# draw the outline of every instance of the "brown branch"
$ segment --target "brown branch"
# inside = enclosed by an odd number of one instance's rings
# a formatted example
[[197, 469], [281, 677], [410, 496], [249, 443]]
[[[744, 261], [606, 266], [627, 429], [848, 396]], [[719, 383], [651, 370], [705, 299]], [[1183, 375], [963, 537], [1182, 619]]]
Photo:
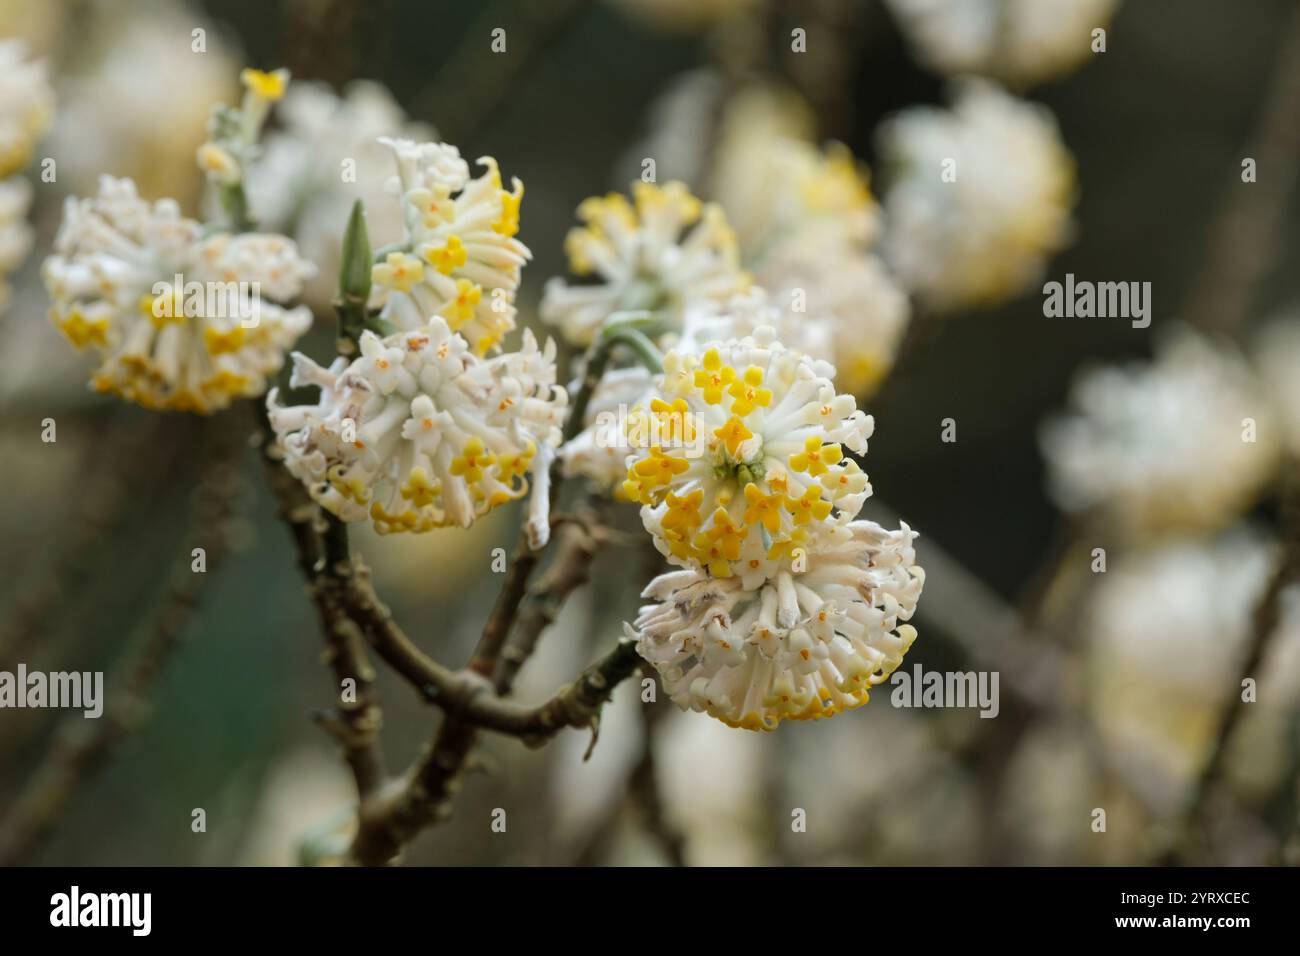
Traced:
[[[355, 585], [356, 577], [345, 524], [331, 515], [323, 516], [300, 482], [283, 467], [283, 452], [277, 447], [264, 404], [255, 401], [263, 457], [270, 485], [279, 507], [279, 513], [293, 537], [300, 569], [307, 581], [309, 594], [317, 610], [325, 642], [324, 656], [334, 675], [338, 705], [331, 711], [318, 715], [317, 722], [338, 739], [362, 800], [377, 791], [387, 778], [378, 736], [382, 727], [382, 711], [375, 682], [377, 677], [368, 659], [364, 632], [348, 614], [348, 597]], [[345, 682], [352, 682], [354, 694], [345, 699]]]
[[1285, 468], [1282, 507], [1283, 542], [1278, 564], [1253, 612], [1251, 637], [1237, 672], [1237, 678], [1216, 732], [1213, 744], [1190, 795], [1182, 821], [1174, 840], [1164, 857], [1166, 863], [1186, 863], [1195, 852], [1196, 834], [1203, 831], [1203, 823], [1212, 797], [1220, 785], [1233, 737], [1248, 705], [1240, 698], [1241, 687], [1247, 679], [1257, 679], [1269, 646], [1279, 629], [1283, 593], [1300, 579], [1300, 475], [1295, 461], [1288, 461]]

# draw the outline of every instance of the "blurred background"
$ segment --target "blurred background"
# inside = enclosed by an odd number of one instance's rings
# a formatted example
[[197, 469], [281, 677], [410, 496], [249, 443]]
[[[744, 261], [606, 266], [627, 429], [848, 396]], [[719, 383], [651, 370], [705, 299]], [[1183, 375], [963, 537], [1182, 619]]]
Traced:
[[[232, 554], [206, 577], [192, 613], [177, 613], [173, 568], [189, 566], [192, 509], [219, 426], [195, 417], [153, 414], [88, 392], [84, 364], [49, 324], [39, 271], [66, 196], [91, 193], [101, 172], [134, 177], [145, 197], [173, 196], [197, 216], [202, 182], [193, 162], [212, 103], [234, 101], [241, 66], [280, 67], [339, 92], [363, 78], [391, 93], [324, 125], [337, 142], [428, 126], [468, 157], [490, 154], [528, 186], [519, 236], [533, 251], [521, 292], [521, 321], [533, 326], [545, 279], [566, 273], [563, 240], [583, 197], [626, 188], [653, 155], [659, 180], [683, 179], [707, 199], [725, 194], [717, 139], [752, 121], [740, 160], [763, 153], [762, 134], [842, 142], [867, 169], [889, 232], [891, 182], [906, 179], [884, 129], [905, 110], [951, 107], [957, 75], [980, 74], [1048, 110], [1074, 167], [1067, 228], [1044, 246], [1031, 278], [979, 301], [941, 304], [917, 284], [892, 373], [862, 396], [877, 425], [865, 466], [877, 491], [865, 516], [912, 525], [928, 576], [905, 669], [1000, 671], [1002, 711], [895, 709], [884, 686], [865, 709], [756, 735], [662, 704], [643, 709], [631, 682], [615, 694], [590, 761], [587, 735], [569, 731], [541, 751], [489, 736], [448, 821], [417, 840], [408, 861], [445, 864], [970, 864], [1295, 863], [1300, 860], [1300, 613], [1292, 613], [1291, 459], [1300, 379], [1300, 211], [1294, 186], [1300, 68], [1296, 4], [1287, 0], [1082, 3], [664, 0], [445, 3], [420, 0], [225, 0], [212, 3], [0, 0], [0, 31], [46, 61], [58, 104], [33, 166], [32, 251], [9, 277], [10, 303], [0, 322], [0, 433], [8, 490], [0, 507], [0, 668], [105, 670], [111, 694], [129, 680], [132, 655], [170, 621], [179, 643], [133, 713], [139, 725], [66, 781], [66, 808], [24, 861], [51, 864], [290, 864], [349, 812], [353, 786], [333, 743], [309, 719], [331, 696], [314, 613], [251, 451], [233, 483]], [[497, 592], [489, 551], [513, 543], [519, 515], [501, 508], [466, 531], [354, 539], [398, 618], [440, 662], [463, 663]], [[649, 574], [640, 549], [616, 543], [547, 634], [516, 688], [520, 700], [541, 701], [619, 635]], [[1150, 281], [1152, 323], [1044, 317], [1042, 281]], [[56, 711], [0, 712], [0, 819], [63, 737]], [[270, 186], [264, 198], [326, 273], [351, 197], [305, 209]], [[437, 716], [381, 672], [389, 764], [405, 765], [436, 726]], [[317, 327], [299, 347], [323, 359], [333, 339], [328, 281], [314, 292]], [[1013, 192], [1033, 144], [1007, 143], [990, 160]], [[1257, 680], [1259, 697], [1224, 724], [1242, 675]], [[1244, 457], [1237, 431], [1248, 416], [1260, 426]], [[57, 159], [57, 181], [38, 183], [39, 157]], [[507, 808], [509, 833], [493, 834], [490, 813]], [[1257, 182], [1242, 182], [1242, 158], [1258, 159]], [[39, 440], [44, 418], [57, 420], [57, 443]], [[791, 809], [807, 810], [807, 832], [791, 831]], [[506, 29], [506, 53], [489, 49], [494, 28]], [[1001, 259], [995, 231], [976, 252]], [[1231, 435], [1202, 426], [1223, 410]], [[1105, 53], [1091, 51], [1093, 27], [1106, 30]], [[207, 832], [191, 831], [193, 809], [206, 810]], [[756, 121], [736, 105], [767, 98]], [[206, 53], [191, 53], [193, 30], [205, 30]], [[806, 53], [790, 49], [794, 29], [806, 30]], [[1054, 32], [1085, 7], [1065, 42]]]

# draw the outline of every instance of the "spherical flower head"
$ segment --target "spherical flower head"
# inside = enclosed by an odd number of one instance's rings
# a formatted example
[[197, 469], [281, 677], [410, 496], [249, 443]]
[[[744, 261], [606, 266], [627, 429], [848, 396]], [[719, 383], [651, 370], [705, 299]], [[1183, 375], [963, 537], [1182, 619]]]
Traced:
[[1034, 83], [1069, 72], [1092, 55], [1093, 30], [1107, 26], [1118, 0], [1056, 0], [1048, 4], [1038, 0], [887, 0], [890, 7], [921, 61], [950, 75], [976, 73], [1019, 85]]
[[[295, 352], [292, 386], [316, 385], [321, 391], [316, 405], [281, 406], [276, 389], [267, 397], [270, 417], [288, 467], [322, 506], [345, 521], [372, 520], [379, 533], [422, 532], [449, 525], [469, 526], [476, 517], [527, 492], [529, 474], [536, 478], [534, 520], [545, 523], [545, 480], [567, 403], [566, 392], [555, 384], [554, 344], [548, 341], [544, 351], [526, 330], [522, 350], [482, 359], [443, 319], [435, 317], [426, 327], [380, 338], [369, 331], [360, 337], [360, 356], [349, 363], [340, 358], [328, 369]], [[547, 529], [537, 526], [534, 537], [544, 542]]]
[[399, 173], [394, 187], [399, 194], [410, 251], [393, 252], [373, 268], [372, 276], [382, 307], [382, 316], [400, 329], [419, 329], [436, 316], [468, 341], [476, 353], [482, 356], [498, 348], [504, 335], [515, 327], [515, 297], [524, 263], [532, 256], [527, 247], [516, 238], [524, 185], [516, 177], [510, 190], [504, 189], [495, 158], [483, 157], [478, 161], [486, 171], [474, 179], [453, 145], [382, 139], [392, 149]]
[[883, 254], [904, 285], [935, 311], [947, 311], [997, 304], [1021, 292], [1039, 277], [1049, 256], [1064, 247], [1071, 235], [1070, 210], [1075, 197], [1074, 160], [1061, 142], [1054, 118], [1044, 107], [1014, 98], [989, 82], [969, 81], [960, 86], [953, 110], [924, 107], [910, 108], [882, 127], [881, 151], [898, 173], [885, 194], [886, 229]]
[[25, 218], [31, 201], [31, 187], [25, 179], [16, 178], [0, 182], [0, 313], [4, 311], [8, 298], [8, 287], [5, 281], [6, 274], [16, 269], [26, 256], [31, 244], [31, 230]]
[[92, 387], [150, 408], [209, 413], [228, 406], [235, 398], [262, 395], [269, 377], [281, 369], [285, 353], [312, 322], [305, 308], [286, 309], [274, 303], [295, 297], [314, 267], [299, 257], [293, 242], [279, 235], [214, 233], [206, 236], [200, 223], [182, 217], [175, 201], [144, 202], [131, 181], [103, 177], [98, 195], [88, 199], [68, 198], [54, 253], [43, 264], [43, 278], [52, 300], [51, 319], [75, 347], [95, 352], [101, 361], [91, 380]]
[[637, 641], [638, 652], [657, 669], [668, 694], [681, 708], [705, 712], [732, 726], [755, 730], [773, 730], [783, 719], [818, 719], [867, 703], [870, 688], [888, 680], [917, 635], [909, 624], [924, 582], [924, 571], [916, 565], [912, 542], [917, 535], [905, 525], [893, 532], [867, 521], [853, 521], [832, 532], [820, 525], [805, 543], [801, 563], [749, 584], [736, 577], [718, 578], [694, 567], [656, 577], [642, 594], [650, 601], [625, 632]]
[[264, 227], [292, 235], [305, 256], [320, 267], [317, 278], [305, 289], [305, 299], [325, 310], [337, 290], [344, 230], [353, 204], [360, 199], [364, 203], [369, 234], [377, 245], [402, 237], [404, 226], [401, 205], [393, 202], [386, 189], [393, 164], [392, 150], [379, 141], [384, 136], [399, 136], [414, 140], [428, 140], [434, 134], [426, 124], [410, 122], [390, 92], [379, 83], [354, 80], [339, 96], [327, 84], [316, 82], [294, 83], [276, 107], [278, 125], [263, 138], [260, 156], [247, 175], [245, 186], [255, 220]]
[[17, 40], [0, 40], [0, 180], [26, 167], [30, 160], [36, 143], [49, 126], [53, 115], [54, 97], [43, 62], [28, 60], [25, 45]]
[[754, 130], [745, 129], [743, 110], [729, 125], [713, 175], [719, 185], [717, 197], [737, 231], [744, 261], [759, 264], [776, 244], [799, 241], [807, 231], [821, 232], [823, 244], [830, 233], [843, 243], [864, 250], [877, 236], [880, 211], [869, 187], [867, 173], [844, 144], [832, 143], [821, 150], [812, 143], [771, 130], [765, 124]]
[[[1222, 712], [1241, 691], [1234, 676], [1251, 634], [1253, 612], [1265, 590], [1276, 559], [1276, 546], [1256, 530], [1237, 526], [1214, 538], [1180, 535], [1149, 543], [1118, 560], [1102, 575], [1084, 613], [1090, 709], [1106, 742], [1158, 767], [1178, 779], [1187, 780], [1204, 761]], [[1280, 644], [1294, 621], [1275, 636]], [[1261, 665], [1255, 676], [1268, 675], [1270, 668]]]
[[736, 239], [720, 207], [699, 202], [681, 182], [660, 185], [639, 181], [633, 185], [633, 202], [618, 193], [585, 199], [577, 212], [584, 225], [571, 230], [565, 242], [572, 273], [596, 278], [594, 283], [574, 286], [557, 277], [548, 283], [540, 309], [543, 320], [560, 328], [568, 341], [588, 346], [603, 323], [617, 312], [639, 310], [659, 312], [669, 324], [680, 323], [685, 307], [702, 300], [722, 301], [750, 286], [750, 276], [740, 268]]
[[1242, 357], [1226, 343], [1212, 343], [1190, 330], [1182, 330], [1159, 343], [1156, 362], [1092, 370], [1081, 377], [1072, 392], [1073, 412], [1048, 423], [1040, 438], [1049, 468], [1049, 486], [1059, 505], [1071, 512], [1096, 511], [1135, 535], [1179, 528], [1210, 529], [1226, 526], [1254, 502], [1275, 472], [1280, 442], [1272, 408]]
[[818, 526], [842, 526], [857, 515], [871, 491], [867, 476], [846, 452], [865, 453], [874, 424], [847, 394], [836, 394], [830, 365], [778, 344], [765, 326], [753, 336], [709, 344], [698, 354], [669, 352], [655, 395], [628, 416], [626, 430], [632, 448], [622, 492], [640, 504], [643, 522], [658, 549], [674, 564], [703, 569], [712, 577], [739, 576], [751, 584], [796, 559], [805, 540]]

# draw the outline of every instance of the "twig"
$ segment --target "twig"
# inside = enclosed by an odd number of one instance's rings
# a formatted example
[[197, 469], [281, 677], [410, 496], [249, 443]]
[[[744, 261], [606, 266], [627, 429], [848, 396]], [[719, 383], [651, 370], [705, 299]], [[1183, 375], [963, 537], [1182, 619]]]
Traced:
[[1187, 803], [1186, 810], [1173, 844], [1166, 852], [1165, 862], [1187, 862], [1210, 801], [1221, 780], [1233, 736], [1245, 712], [1246, 705], [1239, 696], [1242, 685], [1248, 679], [1256, 679], [1270, 643], [1277, 633], [1281, 615], [1281, 597], [1288, 587], [1300, 580], [1300, 474], [1294, 461], [1288, 461], [1285, 471], [1285, 484], [1282, 505], [1284, 530], [1281, 554], [1276, 569], [1253, 612], [1251, 638], [1241, 662], [1208, 757], [1202, 767]]
[[[356, 578], [345, 525], [333, 516], [323, 516], [302, 485], [285, 469], [264, 404], [255, 401], [263, 457], [270, 486], [278, 504], [280, 516], [293, 536], [299, 567], [307, 582], [309, 593], [318, 613], [326, 646], [325, 657], [335, 676], [339, 703], [332, 713], [318, 717], [318, 722], [339, 740], [362, 799], [377, 791], [386, 778], [379, 739], [383, 716], [375, 683], [376, 675], [368, 659], [364, 633], [348, 614], [348, 599]], [[351, 680], [353, 692], [344, 697], [344, 686]]]

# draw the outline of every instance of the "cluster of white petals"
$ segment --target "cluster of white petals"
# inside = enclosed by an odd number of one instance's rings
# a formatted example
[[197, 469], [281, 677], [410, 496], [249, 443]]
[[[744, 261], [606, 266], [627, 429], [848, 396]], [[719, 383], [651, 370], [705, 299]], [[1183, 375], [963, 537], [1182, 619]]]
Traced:
[[867, 703], [870, 688], [887, 680], [917, 636], [914, 628], [905, 623], [912, 615], [924, 582], [924, 572], [915, 564], [914, 533], [905, 525], [891, 532], [869, 521], [853, 521], [831, 535], [823, 525], [806, 543], [803, 563], [749, 585], [736, 577], [719, 578], [695, 568], [670, 572], [653, 579], [642, 595], [651, 601], [625, 631], [636, 640], [639, 653], [657, 669], [670, 696], [682, 708], [707, 713], [732, 726], [755, 730], [772, 730], [784, 719], [819, 719]]
[[1161, 342], [1155, 362], [1094, 369], [1081, 377], [1071, 393], [1074, 411], [1045, 425], [1041, 443], [1050, 469], [1050, 487], [1058, 503], [1071, 513], [1098, 509], [1134, 535], [1174, 528], [1213, 528], [1225, 526], [1254, 502], [1274, 473], [1280, 443], [1273, 409], [1243, 358], [1227, 343], [1211, 342], [1187, 329]]
[[941, 311], [994, 304], [1018, 294], [1041, 275], [1048, 257], [1064, 246], [1071, 233], [1070, 209], [1074, 200], [1075, 178], [1073, 158], [1062, 143], [1054, 117], [1043, 107], [1015, 98], [988, 82], [969, 81], [960, 87], [952, 110], [918, 106], [904, 111], [882, 127], [880, 150], [895, 172], [884, 198], [887, 225], [883, 243], [884, 256], [902, 283], [929, 307]]
[[337, 286], [343, 234], [352, 205], [359, 198], [365, 205], [369, 235], [377, 245], [403, 236], [402, 206], [392, 202], [386, 190], [392, 167], [392, 151], [378, 140], [385, 136], [425, 142], [435, 135], [425, 124], [410, 122], [385, 86], [369, 81], [354, 81], [340, 97], [322, 82], [294, 83], [277, 106], [278, 127], [264, 137], [259, 158], [247, 175], [246, 187], [254, 217], [262, 227], [292, 235], [304, 255], [319, 267], [318, 279], [308, 285], [307, 296], [314, 302], [327, 305]]
[[833, 143], [821, 150], [802, 136], [800, 100], [775, 89], [759, 85], [740, 95], [729, 107], [711, 181], [718, 183], [717, 196], [738, 234], [743, 260], [782, 317], [774, 321], [781, 342], [836, 364], [838, 386], [854, 395], [870, 393], [889, 370], [912, 311], [908, 299], [872, 248], [880, 230], [880, 210], [870, 191], [866, 173], [844, 145]]
[[24, 168], [31, 160], [35, 144], [47, 129], [53, 117], [54, 99], [43, 61], [29, 60], [25, 44], [16, 40], [0, 40], [0, 180]]
[[740, 576], [749, 587], [790, 565], [809, 536], [820, 527], [836, 534], [857, 514], [872, 491], [866, 475], [845, 450], [864, 455], [874, 424], [849, 395], [836, 393], [829, 364], [782, 346], [765, 326], [751, 336], [708, 344], [697, 352], [668, 352], [663, 372], [650, 396], [627, 416], [625, 430], [630, 450], [622, 494], [640, 504], [643, 523], [657, 547], [673, 564], [704, 569], [714, 577]]
[[504, 336], [515, 327], [515, 298], [523, 267], [532, 254], [516, 237], [524, 186], [516, 177], [510, 191], [504, 189], [496, 160], [485, 156], [478, 161], [486, 170], [474, 178], [454, 145], [382, 138], [395, 156], [398, 174], [390, 186], [399, 196], [409, 251], [393, 251], [371, 270], [382, 317], [403, 331], [422, 328], [432, 315], [441, 317], [482, 356], [499, 347]]
[[1235, 528], [1214, 541], [1182, 536], [1130, 553], [1101, 576], [1085, 613], [1085, 628], [1089, 643], [1089, 703], [1104, 739], [1133, 758], [1154, 763], [1170, 776], [1185, 779], [1198, 768], [1217, 727], [1222, 706], [1242, 691], [1237, 682], [1237, 667], [1251, 628], [1252, 612], [1267, 584], [1275, 551], [1259, 534]]
[[211, 412], [227, 406], [234, 398], [261, 395], [268, 379], [282, 367], [285, 353], [312, 322], [305, 307], [288, 309], [276, 304], [294, 298], [314, 268], [299, 256], [292, 241], [280, 235], [207, 233], [200, 223], [183, 217], [175, 201], [161, 200], [151, 204], [140, 198], [133, 182], [104, 177], [95, 198], [68, 198], [53, 254], [44, 262], [43, 277], [52, 300], [51, 319], [74, 346], [95, 351], [101, 361], [91, 380], [92, 387], [154, 409]]
[[949, 74], [974, 73], [1017, 84], [1029, 84], [1069, 72], [1092, 54], [1093, 30], [1106, 27], [1119, 0], [912, 0], [887, 0], [891, 9], [923, 63]]
[[736, 238], [719, 205], [702, 203], [679, 181], [660, 186], [638, 180], [633, 186], [633, 203], [618, 193], [585, 199], [577, 210], [584, 225], [571, 230], [565, 242], [571, 270], [577, 276], [595, 276], [595, 283], [573, 284], [554, 277], [547, 285], [540, 310], [543, 320], [559, 328], [568, 340], [579, 345], [589, 345], [602, 325], [615, 313], [642, 310], [658, 313], [670, 326], [679, 325], [687, 306], [707, 300], [722, 302], [750, 286], [750, 275], [740, 268]]
[[367, 330], [360, 339], [360, 355], [351, 362], [340, 358], [328, 369], [295, 352], [292, 387], [317, 386], [321, 392], [315, 405], [280, 405], [277, 389], [267, 397], [270, 417], [288, 468], [324, 508], [346, 521], [372, 520], [378, 532], [424, 531], [450, 525], [469, 526], [477, 516], [526, 493], [530, 473], [535, 481], [529, 527], [534, 545], [541, 546], [549, 534], [547, 474], [568, 402], [564, 389], [555, 385], [555, 345], [548, 341], [544, 351], [526, 329], [521, 350], [482, 359], [442, 318], [434, 317], [426, 326], [380, 338]]

